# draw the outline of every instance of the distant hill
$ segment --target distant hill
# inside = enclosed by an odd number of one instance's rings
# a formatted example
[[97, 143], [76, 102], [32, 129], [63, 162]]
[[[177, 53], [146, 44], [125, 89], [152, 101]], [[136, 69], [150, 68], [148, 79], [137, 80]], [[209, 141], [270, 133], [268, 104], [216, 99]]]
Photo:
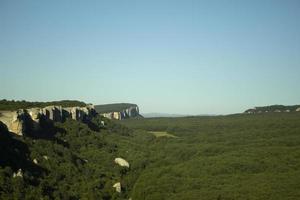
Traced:
[[281, 105], [270, 105], [270, 106], [254, 107], [256, 108], [249, 109], [244, 112], [245, 113], [252, 114], [259, 113], [276, 112], [300, 112], [300, 105], [293, 105], [289, 106]]
[[110, 104], [96, 105], [95, 108], [98, 113], [102, 113], [115, 112], [119, 112], [124, 110], [130, 107], [134, 107], [138, 106], [136, 104], [128, 103], [117, 103], [113, 104]]

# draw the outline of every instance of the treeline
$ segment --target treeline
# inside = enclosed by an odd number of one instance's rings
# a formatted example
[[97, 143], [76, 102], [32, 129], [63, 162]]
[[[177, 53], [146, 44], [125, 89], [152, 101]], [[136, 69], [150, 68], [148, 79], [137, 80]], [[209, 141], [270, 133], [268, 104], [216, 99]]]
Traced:
[[74, 100], [65, 100], [59, 101], [41, 102], [31, 102], [23, 100], [19, 101], [11, 100], [2, 99], [4, 100], [0, 100], [0, 110], [11, 110], [26, 109], [36, 107], [44, 107], [52, 105], [66, 107], [80, 106], [84, 106], [87, 104], [85, 103], [80, 101]]

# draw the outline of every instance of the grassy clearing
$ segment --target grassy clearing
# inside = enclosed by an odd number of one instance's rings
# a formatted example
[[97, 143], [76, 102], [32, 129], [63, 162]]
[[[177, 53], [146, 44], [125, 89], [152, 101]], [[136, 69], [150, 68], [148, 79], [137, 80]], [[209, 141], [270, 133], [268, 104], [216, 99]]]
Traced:
[[178, 138], [178, 137], [169, 133], [165, 131], [147, 131], [152, 134], [156, 137], [158, 138], [161, 137], [174, 138]]

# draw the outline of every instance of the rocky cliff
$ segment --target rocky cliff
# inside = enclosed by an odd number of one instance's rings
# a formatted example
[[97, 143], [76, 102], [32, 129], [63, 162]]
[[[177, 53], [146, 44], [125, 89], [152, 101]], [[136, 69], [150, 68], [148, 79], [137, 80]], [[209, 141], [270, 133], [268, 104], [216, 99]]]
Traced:
[[139, 107], [135, 104], [128, 104], [123, 103], [119, 104], [111, 104], [101, 105], [95, 106], [96, 111], [101, 115], [107, 118], [111, 119], [124, 120], [122, 119], [133, 118], [142, 117], [139, 112]]
[[19, 109], [15, 111], [0, 111], [0, 121], [6, 125], [9, 131], [14, 133], [18, 135], [23, 135], [24, 133], [29, 127], [35, 130], [39, 129], [42, 121], [62, 122], [69, 118], [76, 120], [87, 120], [94, 116], [96, 112], [93, 105], [87, 105], [82, 107], [72, 107], [52, 106], [48, 106], [43, 108], [39, 108]]

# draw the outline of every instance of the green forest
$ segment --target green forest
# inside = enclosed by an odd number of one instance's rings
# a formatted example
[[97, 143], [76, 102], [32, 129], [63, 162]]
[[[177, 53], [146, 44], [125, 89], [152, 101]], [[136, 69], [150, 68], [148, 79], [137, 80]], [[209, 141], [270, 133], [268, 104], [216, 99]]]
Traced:
[[[251, 115], [241, 114], [237, 115], [175, 118], [132, 119], [117, 121], [111, 121], [100, 116], [94, 117], [92, 129], [87, 124], [72, 120], [53, 124], [51, 135], [47, 138], [35, 136], [16, 137], [8, 132], [5, 127], [1, 124], [0, 141], [0, 199], [97, 199], [168, 200], [202, 200], [261, 199], [265, 200], [300, 199], [300, 113], [266, 113], [258, 115]], [[113, 162], [116, 157], [124, 158], [131, 164], [129, 169], [120, 167]], [[121, 182], [122, 189], [121, 193], [117, 193], [113, 187], [115, 182]], [[22, 168], [23, 177], [13, 177]]]

